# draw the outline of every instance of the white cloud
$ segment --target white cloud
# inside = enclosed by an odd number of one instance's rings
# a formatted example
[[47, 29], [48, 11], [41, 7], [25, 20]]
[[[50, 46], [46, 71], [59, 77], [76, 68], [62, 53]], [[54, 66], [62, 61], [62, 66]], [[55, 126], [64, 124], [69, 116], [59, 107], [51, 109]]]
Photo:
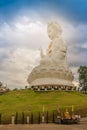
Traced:
[[82, 48], [86, 48], [87, 50], [87, 42], [82, 44]]
[[8, 86], [11, 87], [15, 87], [17, 86], [22, 87], [28, 83], [26, 82], [27, 80], [28, 75], [33, 67], [34, 67], [35, 63], [37, 66], [39, 57], [39, 51], [35, 50], [37, 51], [33, 50], [30, 50], [26, 48], [27, 49], [23, 48], [25, 49], [17, 48], [19, 49], [14, 50], [9, 57], [10, 58], [8, 58], [5, 60], [4, 61], [2, 64], [1, 68], [1, 72], [2, 72], [0, 76], [0, 78], [2, 74], [3, 76], [2, 80], [4, 81], [3, 77], [4, 79], [5, 77], [5, 82], [7, 82]]
[[[45, 47], [48, 40], [47, 34], [46, 31], [47, 33], [46, 25], [42, 25], [44, 24], [39, 21], [27, 21], [26, 23], [25, 17], [24, 17], [19, 20], [21, 21], [16, 21], [16, 24], [15, 21], [13, 21], [12, 26], [7, 24], [8, 23], [4, 23], [2, 27], [1, 28], [1, 38], [4, 39], [9, 42], [10, 47], [11, 45], [15, 47], [16, 46], [22, 47], [26, 47], [26, 46], [30, 48], [37, 48], [37, 47], [39, 48], [41, 46]], [[26, 18], [28, 19], [27, 16]], [[41, 44], [42, 42], [42, 46]]]

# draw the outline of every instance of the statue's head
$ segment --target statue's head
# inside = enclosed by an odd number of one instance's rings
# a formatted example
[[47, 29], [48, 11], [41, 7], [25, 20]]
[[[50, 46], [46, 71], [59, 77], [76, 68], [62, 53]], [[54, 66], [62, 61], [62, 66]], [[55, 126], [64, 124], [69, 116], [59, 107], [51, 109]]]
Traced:
[[48, 26], [47, 29], [49, 38], [52, 40], [56, 37], [60, 35], [61, 35], [62, 31], [61, 26], [56, 22], [51, 22], [47, 24], [49, 25]]

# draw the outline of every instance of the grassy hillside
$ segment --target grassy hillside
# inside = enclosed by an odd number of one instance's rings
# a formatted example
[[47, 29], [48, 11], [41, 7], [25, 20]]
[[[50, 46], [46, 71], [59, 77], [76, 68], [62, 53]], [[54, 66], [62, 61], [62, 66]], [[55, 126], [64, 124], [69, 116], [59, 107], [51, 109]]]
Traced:
[[18, 90], [16, 91], [12, 91], [7, 93], [3, 95], [0, 95], [0, 113], [6, 114], [10, 115], [8, 114], [15, 114], [15, 112], [20, 112], [18, 113], [25, 112], [35, 112], [42, 111], [43, 105], [44, 105], [45, 112], [46, 110], [50, 111], [57, 110], [58, 104], [63, 111], [66, 107], [69, 107], [71, 110], [71, 105], [74, 105], [75, 107], [75, 111], [81, 112], [81, 115], [86, 116], [87, 116], [87, 95], [79, 93], [80, 92], [62, 92], [58, 91], [54, 92], [35, 92], [31, 90]]

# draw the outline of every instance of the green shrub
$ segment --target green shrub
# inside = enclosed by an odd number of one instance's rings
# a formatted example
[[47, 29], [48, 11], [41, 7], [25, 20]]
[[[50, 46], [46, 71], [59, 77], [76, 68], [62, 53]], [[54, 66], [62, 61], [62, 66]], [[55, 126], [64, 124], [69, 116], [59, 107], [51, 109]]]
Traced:
[[40, 124], [41, 119], [40, 115], [40, 111], [38, 117], [38, 124]]
[[46, 119], [46, 123], [49, 123], [48, 118], [48, 112], [47, 110]]
[[33, 113], [31, 113], [31, 124], [35, 123], [33, 121]]
[[55, 116], [53, 111], [52, 123], [55, 123]]
[[16, 112], [15, 119], [15, 124], [19, 123], [18, 122], [18, 112]]
[[24, 117], [24, 112], [22, 112], [22, 124], [26, 123], [25, 122]]
[[1, 123], [1, 112], [0, 114], [0, 125]]

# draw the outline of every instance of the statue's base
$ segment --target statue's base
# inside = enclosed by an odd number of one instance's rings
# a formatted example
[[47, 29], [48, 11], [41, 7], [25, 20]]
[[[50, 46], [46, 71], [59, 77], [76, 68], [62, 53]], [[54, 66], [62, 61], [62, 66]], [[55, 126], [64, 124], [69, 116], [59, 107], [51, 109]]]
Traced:
[[67, 90], [71, 89], [69, 90], [73, 89], [74, 84], [73, 86], [72, 82], [74, 77], [73, 76], [72, 72], [69, 70], [60, 69], [56, 67], [42, 67], [38, 66], [34, 68], [30, 74], [28, 78], [28, 82], [31, 88], [32, 88], [39, 91], [40, 90], [45, 90], [45, 91], [49, 90], [53, 90], [62, 89]]

